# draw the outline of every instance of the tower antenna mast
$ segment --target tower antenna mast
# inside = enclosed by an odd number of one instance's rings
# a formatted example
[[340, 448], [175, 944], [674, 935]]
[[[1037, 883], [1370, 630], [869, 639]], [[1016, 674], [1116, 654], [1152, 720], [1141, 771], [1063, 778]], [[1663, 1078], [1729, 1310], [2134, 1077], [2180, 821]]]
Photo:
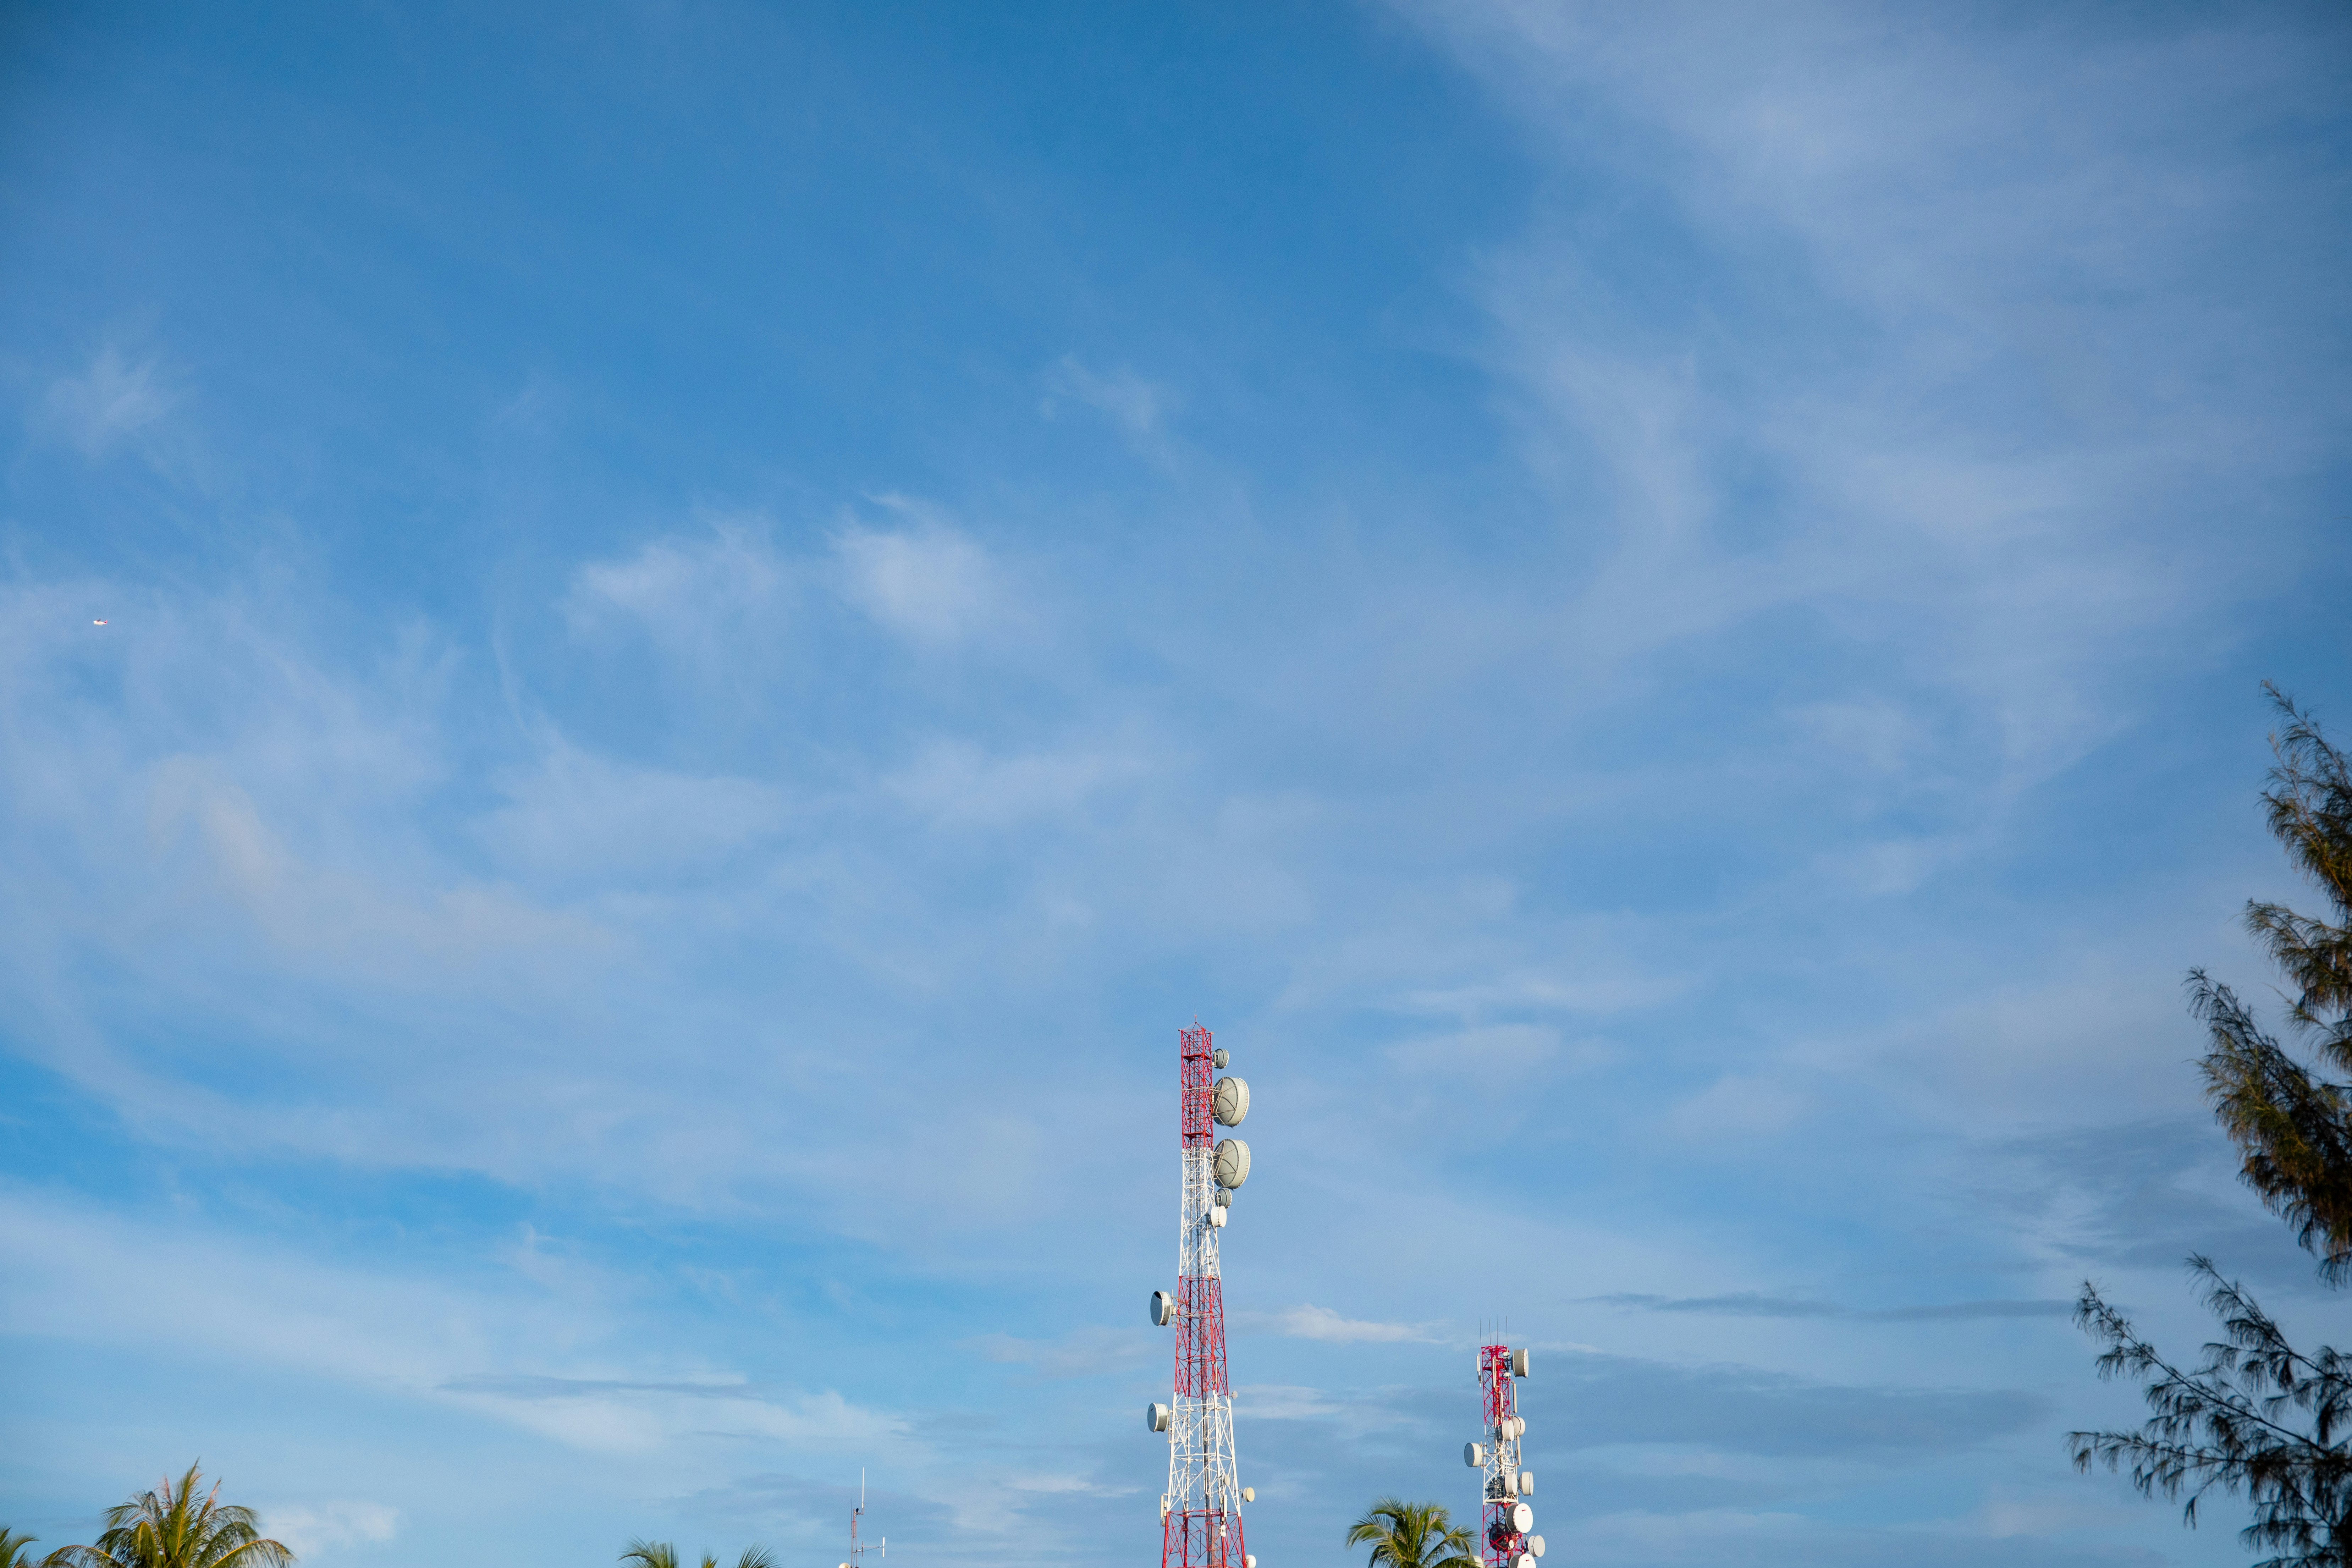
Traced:
[[1250, 1173], [1250, 1149], [1239, 1137], [1215, 1142], [1213, 1123], [1239, 1126], [1249, 1110], [1249, 1087], [1237, 1076], [1213, 1079], [1213, 1073], [1227, 1066], [1228, 1055], [1198, 1023], [1180, 1032], [1180, 1124], [1181, 1183], [1179, 1265], [1175, 1294], [1153, 1291], [1150, 1310], [1154, 1324], [1176, 1329], [1172, 1404], [1151, 1404], [1147, 1414], [1151, 1431], [1167, 1434], [1170, 1446], [1168, 1486], [1160, 1500], [1162, 1532], [1161, 1568], [1258, 1568], [1245, 1548], [1240, 1507], [1255, 1499], [1254, 1489], [1238, 1486], [1222, 1294], [1219, 1238], [1230, 1217], [1233, 1197]]
[[887, 1540], [879, 1539], [869, 1546], [860, 1541], [860, 1525], [866, 1501], [866, 1470], [861, 1467], [858, 1502], [853, 1510], [851, 1528], [851, 1555], [849, 1561], [841, 1564], [839, 1568], [862, 1568], [862, 1556], [870, 1551], [877, 1559], [886, 1556]]
[[1533, 1533], [1533, 1471], [1522, 1468], [1522, 1442], [1528, 1424], [1517, 1412], [1517, 1384], [1530, 1374], [1530, 1350], [1496, 1343], [1479, 1347], [1476, 1379], [1481, 1394], [1485, 1429], [1480, 1438], [1465, 1445], [1465, 1464], [1481, 1473], [1481, 1527], [1478, 1546], [1482, 1568], [1537, 1568], [1545, 1550], [1544, 1537]]

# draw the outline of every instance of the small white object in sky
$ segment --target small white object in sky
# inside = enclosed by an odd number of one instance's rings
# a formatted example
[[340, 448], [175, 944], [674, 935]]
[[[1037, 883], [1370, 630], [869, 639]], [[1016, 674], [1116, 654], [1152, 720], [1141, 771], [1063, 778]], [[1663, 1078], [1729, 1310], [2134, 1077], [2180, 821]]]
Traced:
[[94, 619], [92, 623], [95, 626], [103, 626], [109, 623], [104, 619]]

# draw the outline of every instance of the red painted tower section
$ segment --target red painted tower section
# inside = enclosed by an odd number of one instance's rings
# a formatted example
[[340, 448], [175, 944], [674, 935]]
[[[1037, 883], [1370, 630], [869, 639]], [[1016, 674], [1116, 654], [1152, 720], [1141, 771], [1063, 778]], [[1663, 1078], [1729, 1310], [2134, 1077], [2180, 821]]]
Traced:
[[[1174, 1389], [1180, 1399], [1230, 1395], [1222, 1303], [1222, 1282], [1216, 1274], [1182, 1274], [1178, 1280]], [[1212, 1035], [1206, 1027], [1180, 1030], [1180, 1145], [1185, 1152], [1212, 1150], [1213, 1140]], [[1211, 1563], [1217, 1559], [1163, 1556], [1167, 1563]]]
[[1528, 1540], [1515, 1523], [1514, 1515], [1519, 1501], [1515, 1468], [1517, 1461], [1516, 1390], [1512, 1355], [1508, 1346], [1497, 1344], [1480, 1348], [1478, 1364], [1487, 1441], [1494, 1444], [1499, 1462], [1488, 1464], [1479, 1542], [1482, 1562], [1489, 1568], [1514, 1568], [1528, 1549]]

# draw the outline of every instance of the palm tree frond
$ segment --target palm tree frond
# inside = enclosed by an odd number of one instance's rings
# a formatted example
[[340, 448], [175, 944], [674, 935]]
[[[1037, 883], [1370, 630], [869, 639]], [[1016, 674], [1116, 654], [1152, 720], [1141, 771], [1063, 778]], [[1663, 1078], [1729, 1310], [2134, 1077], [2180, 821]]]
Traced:
[[1370, 1546], [1367, 1568], [1478, 1568], [1468, 1530], [1454, 1525], [1446, 1509], [1434, 1503], [1408, 1503], [1393, 1496], [1379, 1498], [1347, 1533], [1347, 1544]]
[[290, 1568], [296, 1555], [281, 1542], [261, 1536], [258, 1518], [250, 1508], [218, 1503], [219, 1482], [198, 1497], [202, 1479], [199, 1460], [176, 1479], [164, 1476], [157, 1488], [108, 1510], [97, 1542], [62, 1547], [41, 1561], [41, 1568]]

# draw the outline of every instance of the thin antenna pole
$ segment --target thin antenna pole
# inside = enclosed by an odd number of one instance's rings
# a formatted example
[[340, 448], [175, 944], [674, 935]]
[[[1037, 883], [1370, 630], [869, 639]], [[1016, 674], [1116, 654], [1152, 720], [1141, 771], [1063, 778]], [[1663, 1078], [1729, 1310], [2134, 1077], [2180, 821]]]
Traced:
[[860, 1528], [864, 1508], [866, 1499], [866, 1471], [861, 1467], [858, 1503], [854, 1507], [852, 1517], [850, 1561], [842, 1564], [840, 1568], [863, 1568], [863, 1555], [870, 1550], [878, 1557], [885, 1555], [886, 1542], [878, 1542], [869, 1546], [861, 1540]]

